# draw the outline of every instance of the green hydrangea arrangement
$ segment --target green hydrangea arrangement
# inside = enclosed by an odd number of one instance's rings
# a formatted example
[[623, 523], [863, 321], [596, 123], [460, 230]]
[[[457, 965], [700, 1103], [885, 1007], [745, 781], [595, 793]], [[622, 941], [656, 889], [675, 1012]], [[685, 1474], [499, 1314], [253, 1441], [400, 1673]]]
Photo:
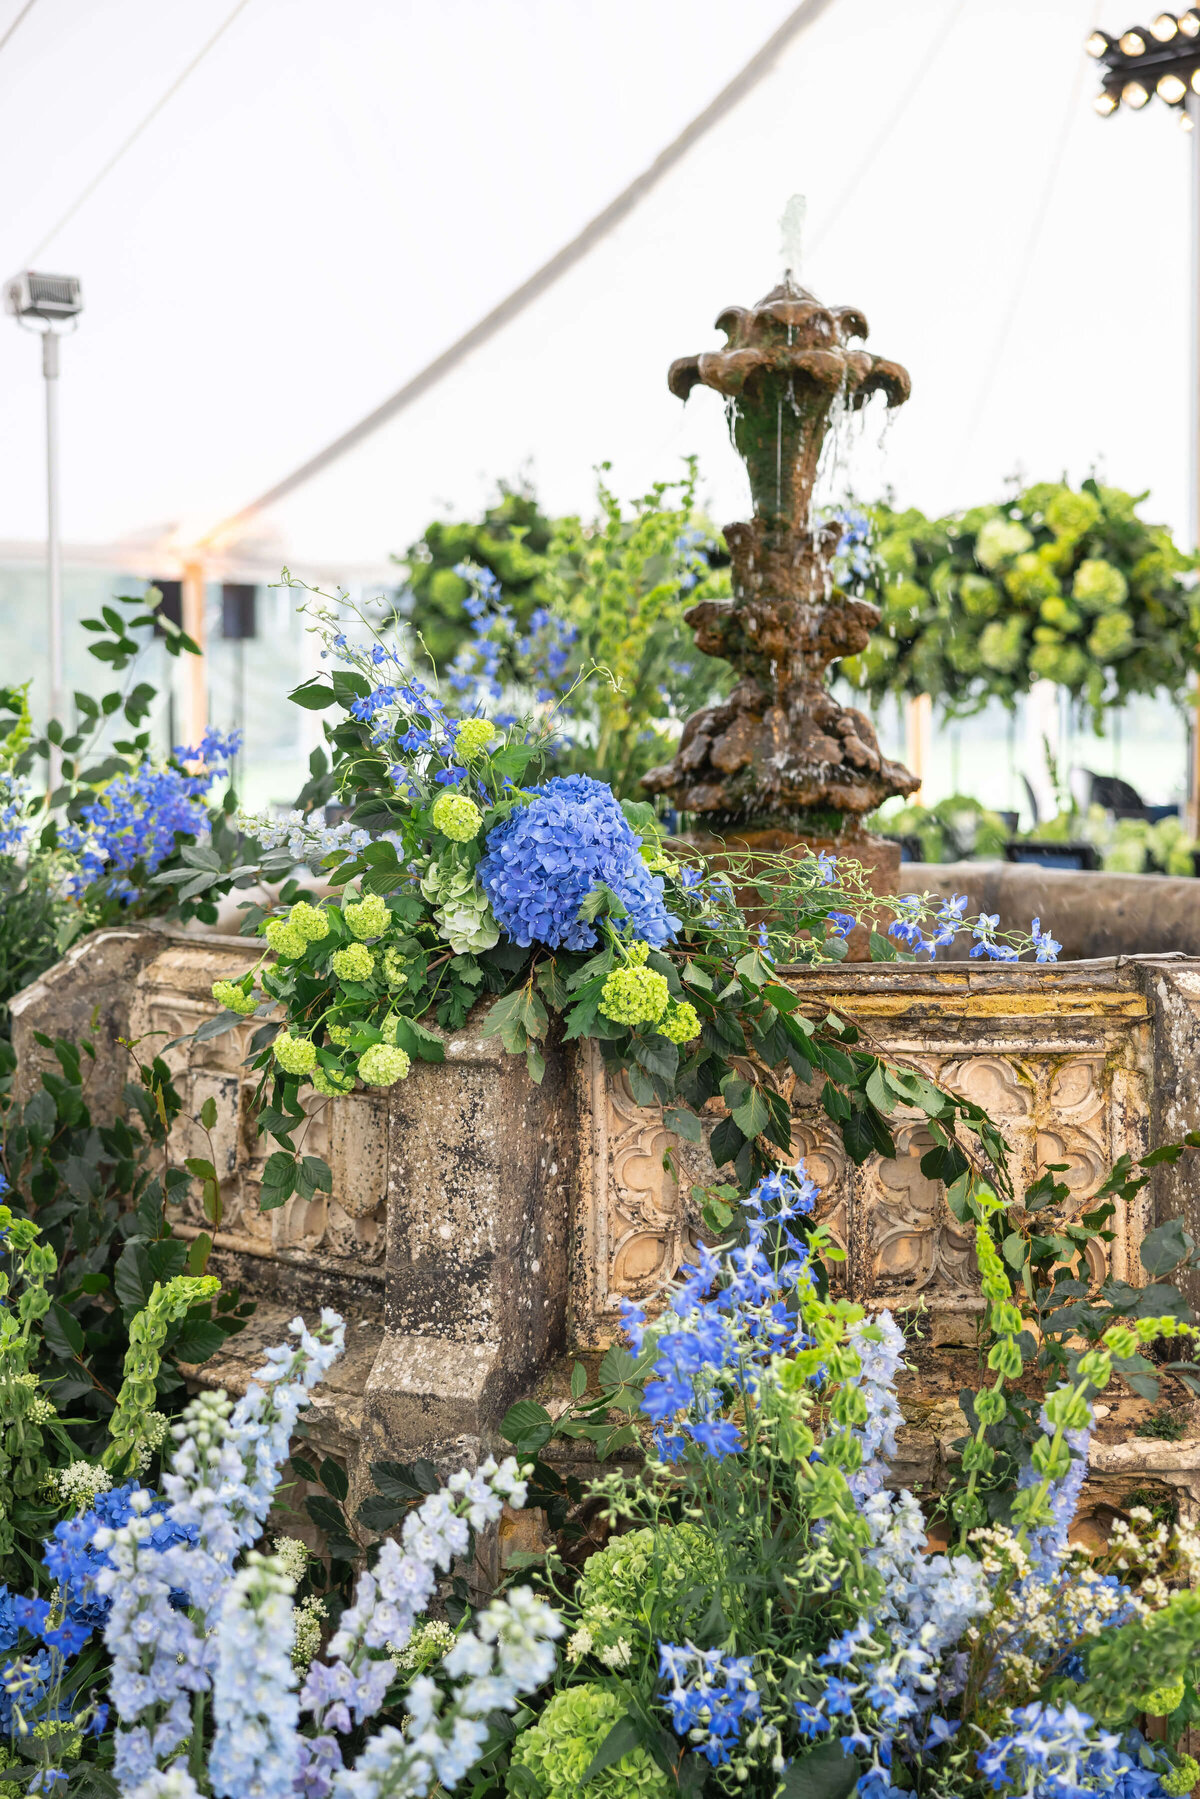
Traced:
[[994, 696], [1008, 704], [1041, 678], [1067, 688], [1095, 720], [1133, 696], [1165, 692], [1182, 704], [1190, 674], [1200, 667], [1200, 602], [1187, 580], [1197, 562], [1177, 548], [1165, 527], [1145, 523], [1137, 514], [1142, 498], [1088, 479], [1077, 490], [1063, 483], [1034, 483], [1005, 505], [983, 506], [937, 520], [882, 504], [871, 509], [875, 536], [870, 572], [860, 579], [855, 591], [881, 606], [882, 622], [865, 651], [841, 664], [846, 676], [876, 699], [931, 694], [948, 716], [970, 714]]
[[627, 1701], [618, 1689], [590, 1683], [569, 1688], [552, 1697], [535, 1724], [518, 1735], [512, 1753], [508, 1792], [529, 1799], [578, 1799], [583, 1792], [601, 1799], [670, 1799], [676, 1785], [640, 1746], [595, 1775], [585, 1788], [582, 1779], [593, 1758], [626, 1709]]
[[724, 1570], [720, 1551], [711, 1538], [691, 1523], [649, 1525], [615, 1537], [586, 1562], [577, 1591], [581, 1625], [587, 1640], [576, 1645], [578, 1651], [593, 1654], [608, 1667], [627, 1666], [637, 1647], [654, 1637], [680, 1641], [695, 1627], [715, 1588], [719, 1588]]

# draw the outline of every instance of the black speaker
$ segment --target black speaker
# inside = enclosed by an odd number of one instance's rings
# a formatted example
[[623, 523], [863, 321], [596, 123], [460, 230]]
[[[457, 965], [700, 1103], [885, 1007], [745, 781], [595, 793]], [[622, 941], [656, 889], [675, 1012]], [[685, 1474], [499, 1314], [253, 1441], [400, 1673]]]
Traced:
[[226, 640], [247, 640], [257, 637], [256, 620], [256, 587], [251, 584], [222, 584], [222, 633]]
[[[161, 602], [156, 610], [159, 617], [167, 619], [178, 628], [182, 630], [183, 620], [183, 585], [181, 580], [153, 580], [152, 585], [158, 589], [162, 596]], [[154, 629], [156, 636], [166, 636], [167, 634], [162, 625], [156, 621]]]

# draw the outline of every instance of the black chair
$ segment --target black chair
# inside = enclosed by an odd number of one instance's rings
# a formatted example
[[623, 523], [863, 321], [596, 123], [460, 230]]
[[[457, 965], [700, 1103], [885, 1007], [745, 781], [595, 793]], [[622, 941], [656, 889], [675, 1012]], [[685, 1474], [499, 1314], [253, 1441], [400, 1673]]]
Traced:
[[1008, 862], [1077, 871], [1094, 871], [1102, 868], [1101, 857], [1095, 845], [1084, 841], [1068, 842], [1009, 841], [1005, 846], [1005, 857]]

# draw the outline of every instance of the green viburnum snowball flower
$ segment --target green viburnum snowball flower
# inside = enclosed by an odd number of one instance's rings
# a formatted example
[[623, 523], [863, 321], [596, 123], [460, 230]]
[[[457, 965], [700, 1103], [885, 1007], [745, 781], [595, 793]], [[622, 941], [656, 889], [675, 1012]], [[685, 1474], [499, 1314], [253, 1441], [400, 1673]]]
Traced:
[[1168, 1774], [1159, 1776], [1159, 1783], [1163, 1792], [1175, 1799], [1185, 1799], [1200, 1779], [1200, 1763], [1190, 1755], [1184, 1754], [1180, 1758], [1175, 1768]]
[[509, 1793], [530, 1794], [530, 1777], [537, 1799], [576, 1799], [584, 1792], [598, 1799], [668, 1799], [676, 1784], [640, 1746], [594, 1776], [585, 1790], [582, 1783], [589, 1764], [618, 1720], [626, 1713], [627, 1703], [621, 1692], [593, 1683], [566, 1688], [552, 1698], [536, 1722], [515, 1739], [510, 1766], [524, 1775], [507, 1783]]
[[409, 1055], [401, 1048], [382, 1043], [371, 1046], [359, 1059], [357, 1073], [364, 1083], [374, 1086], [389, 1087], [409, 1075], [411, 1065]]
[[378, 937], [386, 931], [390, 923], [390, 914], [383, 898], [376, 894], [368, 894], [359, 902], [345, 903], [342, 908], [343, 919], [354, 937], [361, 940]]
[[1041, 602], [1040, 617], [1049, 625], [1062, 632], [1070, 632], [1078, 629], [1083, 621], [1082, 614], [1059, 596], [1053, 596]]
[[317, 941], [323, 939], [329, 932], [330, 927], [328, 917], [324, 908], [311, 906], [308, 902], [300, 901], [293, 905], [289, 918], [289, 925], [307, 941]]
[[1043, 559], [1033, 552], [1028, 552], [1017, 557], [1015, 564], [1004, 574], [1004, 584], [1011, 597], [1024, 604], [1037, 604], [1060, 593], [1060, 585], [1056, 576]]
[[384, 979], [390, 987], [403, 987], [407, 982], [408, 976], [405, 957], [394, 945], [384, 949], [381, 966]]
[[1133, 622], [1128, 612], [1119, 609], [1101, 615], [1096, 621], [1087, 639], [1088, 649], [1098, 661], [1107, 662], [1128, 653], [1133, 647]]
[[454, 842], [466, 842], [476, 838], [482, 823], [482, 814], [473, 801], [465, 796], [447, 791], [442, 793], [434, 803], [431, 813], [433, 826]]
[[1046, 523], [1057, 537], [1077, 540], [1095, 525], [1101, 517], [1102, 508], [1094, 496], [1085, 492], [1076, 493], [1063, 486], [1049, 501], [1045, 508]]
[[602, 1015], [617, 1023], [634, 1026], [640, 1023], [655, 1023], [663, 1017], [669, 1002], [668, 984], [665, 977], [645, 967], [637, 966], [624, 966], [611, 972], [606, 978], [598, 1008]]
[[282, 1034], [274, 1042], [274, 1057], [286, 1073], [300, 1075], [309, 1073], [316, 1066], [316, 1048], [310, 1039]]
[[1005, 620], [994, 620], [987, 625], [981, 635], [979, 647], [981, 659], [986, 666], [999, 673], [1012, 673], [1020, 664], [1023, 654], [1024, 620], [1017, 614]]
[[355, 943], [333, 953], [331, 961], [333, 971], [340, 981], [362, 982], [370, 977], [374, 969], [375, 959], [373, 953], [363, 943]]
[[991, 570], [1029, 550], [1034, 542], [1032, 536], [1024, 526], [1016, 522], [1001, 517], [988, 519], [980, 528], [976, 539], [975, 552], [976, 559], [982, 567]]
[[327, 1025], [326, 1030], [330, 1042], [339, 1047], [345, 1047], [349, 1044], [352, 1033], [349, 1027], [337, 1025]]
[[1181, 1705], [1184, 1694], [1184, 1682], [1181, 1676], [1174, 1681], [1149, 1690], [1137, 1696], [1134, 1703], [1139, 1710], [1152, 1717], [1168, 1717]]
[[1107, 560], [1089, 557], [1081, 562], [1074, 576], [1072, 594], [1076, 601], [1088, 611], [1103, 612], [1120, 607], [1127, 597], [1128, 587], [1124, 574]]
[[687, 1522], [676, 1525], [647, 1526], [616, 1537], [586, 1561], [576, 1592], [582, 1623], [600, 1660], [616, 1667], [624, 1664], [614, 1652], [650, 1635], [677, 1642], [685, 1640], [679, 1632], [694, 1631], [723, 1575], [724, 1565], [720, 1550], [709, 1535]]
[[290, 959], [296, 959], [304, 954], [306, 947], [306, 940], [291, 924], [281, 919], [269, 919], [263, 929], [268, 945], [277, 955]]
[[256, 1009], [257, 1002], [252, 993], [248, 994], [239, 986], [231, 982], [218, 980], [212, 984], [212, 996], [217, 1003], [243, 1016], [250, 1016]]
[[643, 966], [647, 963], [650, 951], [650, 945], [642, 940], [634, 940], [626, 945], [626, 950], [630, 964], [637, 966]]
[[1085, 681], [1091, 664], [1088, 654], [1077, 644], [1039, 642], [1030, 650], [1029, 667], [1035, 677], [1050, 680], [1067, 687], [1077, 688]]
[[311, 1070], [310, 1083], [317, 1092], [329, 1097], [339, 1096], [353, 1090], [355, 1083], [354, 1075], [327, 1070], [318, 1065]]
[[496, 728], [488, 719], [470, 718], [460, 722], [457, 727], [454, 746], [456, 756], [465, 762], [473, 759], [483, 752], [496, 735]]
[[690, 1002], [684, 1001], [670, 1006], [658, 1027], [660, 1033], [670, 1041], [679, 1045], [692, 1041], [700, 1034], [701, 1024], [698, 1014]]
[[975, 573], [967, 573], [960, 579], [958, 591], [963, 609], [970, 617], [984, 619], [992, 617], [999, 610], [1002, 596], [992, 579]]

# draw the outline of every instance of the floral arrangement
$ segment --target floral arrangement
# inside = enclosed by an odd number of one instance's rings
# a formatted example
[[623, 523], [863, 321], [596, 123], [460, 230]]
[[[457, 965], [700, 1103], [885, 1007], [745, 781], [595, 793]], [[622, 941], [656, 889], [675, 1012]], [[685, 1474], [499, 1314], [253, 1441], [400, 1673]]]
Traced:
[[[454, 1626], [430, 1623], [428, 1609], [473, 1536], [528, 1499], [532, 1470], [510, 1455], [424, 1492], [375, 1552], [332, 1631], [293, 1594], [307, 1554], [293, 1539], [262, 1543], [294, 1431], [313, 1390], [340, 1352], [345, 1328], [332, 1312], [272, 1351], [240, 1400], [202, 1392], [174, 1424], [158, 1491], [134, 1481], [79, 1497], [43, 1546], [49, 1598], [0, 1597], [6, 1771], [38, 1793], [64, 1792], [91, 1767], [110, 1770], [121, 1798], [370, 1799], [444, 1791], [564, 1799], [590, 1787], [605, 1795], [895, 1796], [1165, 1799], [1191, 1791], [1200, 1769], [1177, 1742], [1199, 1710], [1194, 1671], [1200, 1644], [1200, 1536], [1134, 1507], [1097, 1560], [1071, 1546], [1068, 1533], [1087, 1467], [1093, 1400], [1141, 1346], [1190, 1332], [1172, 1312], [1102, 1326], [1047, 1395], [999, 1518], [987, 1522], [978, 1485], [996, 1459], [992, 1443], [1023, 1374], [1022, 1317], [985, 1220], [995, 1196], [976, 1190], [990, 1380], [970, 1401], [949, 1546], [930, 1549], [919, 1503], [885, 1484], [900, 1416], [895, 1389], [906, 1346], [893, 1319], [828, 1295], [819, 1266], [832, 1247], [811, 1216], [817, 1194], [802, 1165], [763, 1177], [748, 1195], [739, 1245], [701, 1250], [656, 1321], [627, 1305], [628, 1377], [650, 1434], [644, 1466], [595, 1480], [591, 1496], [614, 1535], [576, 1570], [551, 1550]], [[1153, 1738], [1141, 1726], [1147, 1714], [1167, 1721]]]
[[1064, 686], [1095, 720], [1134, 695], [1164, 691], [1180, 704], [1199, 660], [1200, 614], [1189, 578], [1195, 562], [1177, 548], [1165, 528], [1144, 523], [1138, 515], [1139, 498], [1089, 478], [1076, 490], [1062, 483], [1034, 483], [1004, 505], [983, 506], [939, 520], [881, 505], [870, 509], [874, 532], [870, 571], [852, 579], [854, 590], [878, 603], [884, 617], [867, 650], [843, 663], [843, 673], [877, 700], [885, 694], [932, 695], [949, 716], [973, 712], [994, 696], [1010, 704], [1038, 679]]
[[[349, 830], [373, 831], [369, 842], [330, 847], [325, 827], [288, 821], [289, 852], [323, 867], [342, 897], [247, 914], [263, 941], [263, 957], [241, 977], [213, 987], [228, 1023], [258, 1017], [251, 1053], [260, 1072], [260, 1126], [280, 1143], [266, 1164], [262, 1203], [269, 1207], [329, 1184], [326, 1165], [303, 1152], [303, 1085], [332, 1100], [359, 1087], [388, 1087], [444, 1053], [441, 1031], [458, 1029], [478, 1000], [492, 999], [484, 1025], [541, 1080], [554, 1017], [567, 1039], [596, 1038], [611, 1065], [625, 1069], [638, 1102], [665, 1106], [671, 1127], [698, 1142], [700, 1111], [719, 1095], [729, 1110], [710, 1141], [718, 1167], [731, 1162], [743, 1189], [788, 1149], [792, 1123], [783, 1090], [795, 1074], [828, 1076], [825, 1103], [856, 1160], [892, 1147], [886, 1117], [903, 1095], [929, 1112], [950, 1180], [968, 1167], [944, 1121], [956, 1120], [974, 1133], [1003, 1185], [1003, 1142], [980, 1110], [859, 1048], [852, 1026], [806, 1016], [800, 994], [776, 979], [775, 964], [841, 960], [856, 922], [879, 922], [872, 953], [884, 957], [941, 954], [966, 933], [972, 957], [1053, 959], [1058, 947], [1049, 931], [1002, 935], [993, 915], [967, 916], [966, 897], [877, 900], [856, 867], [825, 855], [736, 862], [718, 871], [693, 854], [668, 848], [651, 805], [617, 800], [609, 787], [584, 774], [537, 778], [555, 734], [554, 716], [502, 728], [494, 718], [454, 716], [437, 692], [407, 669], [396, 645], [381, 636], [351, 644], [342, 606], [315, 594], [306, 604], [332, 667], [292, 696], [313, 709], [339, 706], [345, 716], [328, 730]], [[748, 910], [769, 897], [770, 922], [752, 922]]]

